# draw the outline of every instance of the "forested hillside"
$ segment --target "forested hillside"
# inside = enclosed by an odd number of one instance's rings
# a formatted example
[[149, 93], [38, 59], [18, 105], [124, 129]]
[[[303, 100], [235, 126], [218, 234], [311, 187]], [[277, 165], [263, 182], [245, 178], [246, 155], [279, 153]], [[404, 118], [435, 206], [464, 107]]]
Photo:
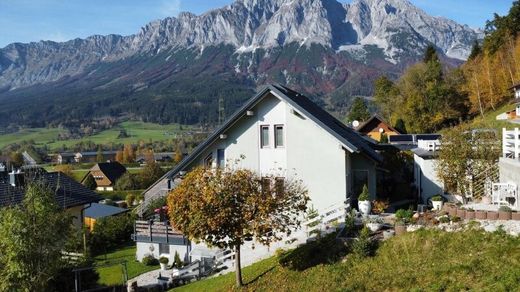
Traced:
[[520, 82], [520, 1], [515, 1], [508, 15], [504, 16], [495, 15], [494, 19], [486, 23], [486, 35], [483, 42], [475, 42], [469, 60], [458, 68], [443, 67], [433, 46], [426, 49], [423, 61], [408, 68], [398, 80], [393, 81], [385, 76], [380, 77], [375, 83], [374, 100], [380, 113], [393, 124], [404, 124], [408, 131], [417, 133], [434, 132], [474, 118], [479, 115], [483, 117], [488, 112], [494, 111], [499, 107], [512, 101], [513, 97], [512, 86]]

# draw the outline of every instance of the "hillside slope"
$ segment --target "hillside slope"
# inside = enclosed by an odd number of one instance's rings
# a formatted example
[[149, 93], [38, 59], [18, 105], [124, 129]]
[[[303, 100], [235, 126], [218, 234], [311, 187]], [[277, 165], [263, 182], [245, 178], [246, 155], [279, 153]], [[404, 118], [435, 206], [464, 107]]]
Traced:
[[[300, 272], [281, 267], [274, 257], [244, 268], [245, 284], [244, 291], [450, 291], [470, 290], [475, 291], [517, 291], [520, 280], [520, 239], [499, 233], [488, 233], [481, 231], [470, 231], [451, 233], [442, 231], [421, 230], [388, 240], [379, 249], [375, 257], [364, 259], [357, 259], [349, 255], [346, 261], [316, 266]], [[234, 274], [228, 274], [220, 277], [205, 280], [174, 289], [172, 291], [234, 291]]]

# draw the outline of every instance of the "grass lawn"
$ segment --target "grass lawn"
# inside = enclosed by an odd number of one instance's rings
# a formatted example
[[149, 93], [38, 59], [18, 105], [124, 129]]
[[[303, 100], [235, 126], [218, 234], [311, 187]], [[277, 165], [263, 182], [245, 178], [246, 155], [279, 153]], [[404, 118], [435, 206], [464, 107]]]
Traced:
[[[95, 135], [79, 139], [73, 139], [65, 141], [57, 141], [58, 134], [65, 131], [63, 129], [53, 128], [39, 128], [23, 129], [16, 133], [0, 135], [0, 149], [10, 144], [19, 143], [23, 141], [34, 140], [37, 146], [47, 145], [52, 151], [62, 147], [61, 145], [72, 146], [80, 142], [91, 141], [97, 144], [109, 144], [114, 142], [123, 144], [130, 143], [135, 143], [141, 140], [146, 141], [164, 141], [173, 139], [183, 132], [192, 129], [188, 126], [181, 126], [177, 124], [167, 125], [162, 125], [150, 123], [129, 121], [121, 123], [112, 129], [103, 131]], [[130, 137], [119, 139], [117, 137], [123, 128]]]
[[[242, 291], [467, 291], [519, 291], [520, 275], [520, 238], [508, 236], [501, 233], [487, 233], [476, 230], [454, 233], [450, 233], [437, 230], [422, 230], [397, 237], [383, 243], [374, 257], [361, 259], [349, 255], [342, 261], [312, 267], [302, 271], [291, 270], [280, 266], [275, 257], [259, 262], [243, 269], [245, 287]], [[234, 290], [234, 273], [209, 279], [174, 289], [173, 291], [227, 291]]]
[[[104, 254], [95, 258], [96, 265], [118, 263], [122, 261], [127, 261], [127, 266], [128, 278], [130, 279], [146, 272], [154, 270], [159, 268], [159, 266], [147, 266], [135, 260], [136, 246], [129, 246], [120, 249], [106, 255], [106, 261]], [[96, 270], [100, 276], [99, 283], [103, 285], [114, 285], [123, 283], [123, 271], [121, 265], [113, 265], [113, 266], [98, 268]]]
[[503, 113], [514, 109], [516, 105], [512, 104], [507, 104], [498, 108], [494, 111], [486, 112], [483, 117], [479, 115], [471, 122], [472, 127], [477, 128], [490, 128], [497, 129], [501, 134], [502, 128], [514, 128], [516, 125], [506, 121], [500, 121], [496, 120], [496, 116]]

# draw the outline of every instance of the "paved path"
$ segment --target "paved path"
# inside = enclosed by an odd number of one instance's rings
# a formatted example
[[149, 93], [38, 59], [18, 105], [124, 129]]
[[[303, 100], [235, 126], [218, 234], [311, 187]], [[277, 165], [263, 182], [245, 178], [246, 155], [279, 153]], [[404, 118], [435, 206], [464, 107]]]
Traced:
[[130, 281], [137, 281], [138, 286], [140, 287], [144, 287], [158, 284], [158, 280], [156, 279], [160, 276], [158, 275], [170, 277], [173, 271], [172, 269], [164, 271], [160, 269], [158, 269], [140, 275], [134, 278], [130, 279]]

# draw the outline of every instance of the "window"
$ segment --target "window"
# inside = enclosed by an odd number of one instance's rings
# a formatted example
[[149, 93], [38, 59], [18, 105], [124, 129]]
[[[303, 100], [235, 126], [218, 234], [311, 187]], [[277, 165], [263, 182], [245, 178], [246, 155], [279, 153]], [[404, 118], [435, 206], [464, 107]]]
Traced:
[[261, 126], [261, 138], [260, 136], [261, 142], [261, 148], [264, 148], [269, 147], [269, 126]]
[[164, 244], [160, 243], [159, 246], [159, 254], [170, 254], [170, 245], [166, 244]]
[[275, 148], [279, 148], [284, 146], [284, 130], [283, 132], [284, 126], [282, 125], [276, 125], [275, 128]]
[[225, 166], [225, 150], [223, 149], [218, 149], [217, 152], [217, 167], [222, 168], [226, 167]]
[[204, 159], [204, 166], [207, 167], [212, 167], [213, 161], [213, 156], [214, 155], [210, 154]]

